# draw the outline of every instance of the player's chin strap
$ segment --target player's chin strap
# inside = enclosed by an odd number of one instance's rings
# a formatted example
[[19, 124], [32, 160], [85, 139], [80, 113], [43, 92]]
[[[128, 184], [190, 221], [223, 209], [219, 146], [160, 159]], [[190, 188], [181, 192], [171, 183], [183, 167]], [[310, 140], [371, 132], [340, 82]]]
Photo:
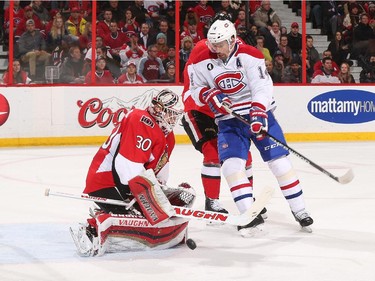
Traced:
[[[337, 182], [341, 183], [342, 184], [346, 184], [352, 181], [354, 177], [354, 174], [352, 169], [350, 168], [344, 175], [340, 176], [336, 176], [331, 173], [312, 161], [307, 158], [295, 150], [266, 131], [262, 131], [261, 133], [267, 136], [272, 140], [278, 145], [282, 147], [286, 150], [312, 166], [324, 174], [328, 176]], [[239, 114], [235, 112], [224, 104], [223, 105], [223, 106], [227, 112], [242, 122], [250, 126], [250, 122], [242, 116]]]

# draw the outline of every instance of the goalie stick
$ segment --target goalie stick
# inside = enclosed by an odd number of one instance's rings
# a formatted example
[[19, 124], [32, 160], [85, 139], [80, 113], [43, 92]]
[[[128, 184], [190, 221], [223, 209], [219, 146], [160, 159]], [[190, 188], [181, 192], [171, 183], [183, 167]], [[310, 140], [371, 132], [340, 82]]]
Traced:
[[[239, 215], [228, 214], [222, 213], [183, 207], [177, 206], [173, 206], [175, 212], [174, 216], [189, 219], [204, 220], [204, 221], [224, 223], [237, 226], [241, 226], [249, 224], [261, 211], [271, 198], [274, 190], [272, 187], [268, 186], [264, 187], [259, 195], [257, 195], [256, 200], [246, 212]], [[53, 196], [64, 197], [83, 200], [123, 206], [128, 209], [133, 203], [127, 203], [120, 200], [111, 199], [93, 196], [86, 194], [73, 194], [53, 191], [48, 188], [45, 191], [45, 196]]]
[[[325, 169], [307, 158], [283, 142], [279, 140], [266, 131], [262, 131], [262, 133], [266, 135], [271, 139], [277, 144], [281, 146], [286, 150], [312, 166], [324, 174], [328, 176], [337, 182], [341, 184], [346, 184], [352, 181], [354, 177], [354, 174], [351, 168], [343, 175], [341, 176], [336, 176], [331, 173]], [[225, 110], [239, 120], [244, 123], [250, 126], [250, 121], [249, 121], [242, 116], [235, 112], [231, 109], [225, 106], [224, 105]]]

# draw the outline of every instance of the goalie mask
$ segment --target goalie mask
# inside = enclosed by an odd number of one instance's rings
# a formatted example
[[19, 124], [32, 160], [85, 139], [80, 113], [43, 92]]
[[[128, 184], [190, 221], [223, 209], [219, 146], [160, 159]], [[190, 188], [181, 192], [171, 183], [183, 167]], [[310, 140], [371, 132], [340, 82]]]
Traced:
[[151, 115], [153, 116], [165, 135], [169, 134], [177, 123], [182, 115], [183, 111], [178, 108], [179, 99], [178, 95], [168, 89], [164, 89], [155, 96], [152, 100], [151, 104], [148, 109]]

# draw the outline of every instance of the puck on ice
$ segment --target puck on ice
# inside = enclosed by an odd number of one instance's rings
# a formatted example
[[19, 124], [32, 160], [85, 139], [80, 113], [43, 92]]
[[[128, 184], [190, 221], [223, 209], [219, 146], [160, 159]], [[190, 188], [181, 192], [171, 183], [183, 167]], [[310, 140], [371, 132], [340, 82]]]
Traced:
[[187, 239], [186, 242], [187, 246], [192, 250], [194, 250], [197, 246], [194, 240], [192, 239]]

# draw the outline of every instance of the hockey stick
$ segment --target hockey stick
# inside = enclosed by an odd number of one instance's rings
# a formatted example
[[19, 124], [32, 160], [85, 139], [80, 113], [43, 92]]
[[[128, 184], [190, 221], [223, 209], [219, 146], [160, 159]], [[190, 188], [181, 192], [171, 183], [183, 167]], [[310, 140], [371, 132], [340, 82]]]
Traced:
[[[262, 191], [257, 197], [257, 199], [252, 205], [246, 212], [239, 215], [228, 214], [217, 212], [213, 212], [204, 210], [200, 210], [189, 208], [182, 207], [178, 206], [173, 206], [175, 212], [174, 216], [189, 219], [194, 219], [207, 221], [212, 222], [219, 222], [237, 226], [240, 225], [240, 226], [249, 224], [262, 210], [269, 200], [271, 199], [274, 189], [267, 186], [262, 189]], [[45, 191], [45, 196], [51, 196], [64, 197], [83, 200], [89, 201], [109, 204], [123, 206], [129, 208], [131, 203], [127, 203], [120, 200], [111, 199], [93, 196], [86, 194], [73, 194], [53, 191], [48, 188]]]
[[[271, 139], [277, 144], [281, 146], [286, 150], [293, 154], [299, 158], [312, 166], [318, 170], [331, 178], [337, 182], [341, 183], [342, 184], [346, 184], [352, 181], [354, 177], [354, 174], [351, 168], [344, 175], [340, 176], [336, 176], [331, 173], [312, 161], [307, 158], [301, 154], [273, 136], [269, 133], [264, 131], [262, 133], [266, 135]], [[250, 126], [250, 122], [242, 116], [235, 112], [229, 108], [224, 106], [225, 110], [232, 115], [242, 122]]]

